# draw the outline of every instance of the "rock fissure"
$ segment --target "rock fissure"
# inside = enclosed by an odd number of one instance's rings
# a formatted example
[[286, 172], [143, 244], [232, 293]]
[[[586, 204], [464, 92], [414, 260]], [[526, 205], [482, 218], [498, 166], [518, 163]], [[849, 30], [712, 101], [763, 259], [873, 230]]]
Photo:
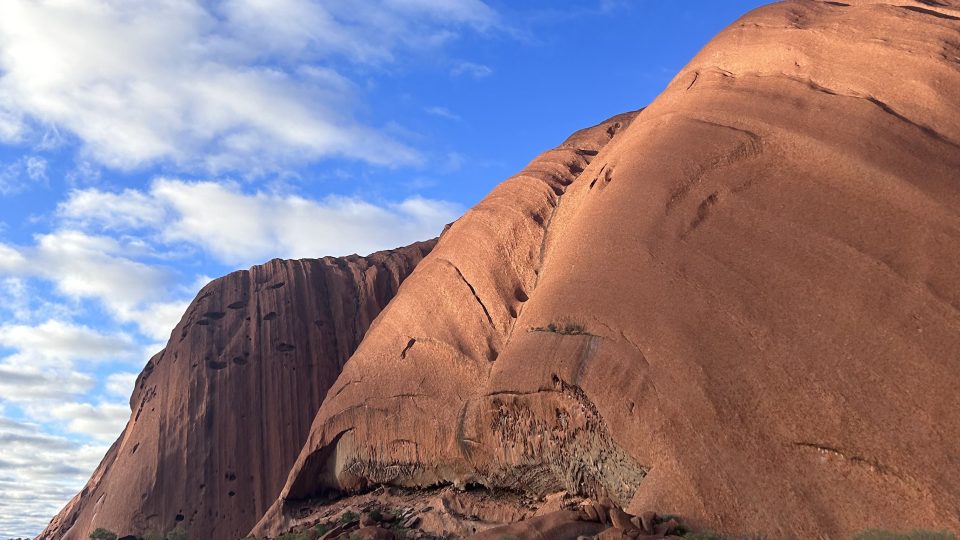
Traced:
[[893, 476], [901, 480], [904, 480], [895, 470], [876, 461], [871, 459], [847, 453], [838, 448], [815, 443], [805, 442], [793, 442], [794, 445], [800, 448], [813, 450], [825, 457], [836, 459], [843, 463], [848, 463], [856, 466], [865, 468], [871, 472], [886, 475]]
[[453, 263], [453, 262], [446, 259], [440, 259], [445, 263], [454, 269], [460, 279], [468, 288], [474, 298], [482, 309], [486, 319], [491, 327], [497, 328], [489, 311], [474, 287], [465, 276], [458, 266]]

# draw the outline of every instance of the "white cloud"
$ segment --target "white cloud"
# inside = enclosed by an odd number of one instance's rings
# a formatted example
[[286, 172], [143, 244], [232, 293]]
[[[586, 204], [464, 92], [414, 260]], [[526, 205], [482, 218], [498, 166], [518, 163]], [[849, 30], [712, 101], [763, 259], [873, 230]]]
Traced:
[[163, 222], [166, 214], [165, 209], [157, 205], [151, 196], [140, 191], [128, 189], [116, 194], [90, 189], [73, 191], [67, 200], [59, 206], [58, 211], [62, 217], [77, 223], [81, 226], [89, 226], [93, 224], [100, 224], [106, 229], [134, 229], [157, 226]]
[[66, 397], [77, 396], [91, 389], [94, 385], [94, 379], [89, 375], [75, 371], [70, 367], [41, 367], [29, 365], [28, 358], [21, 356], [12, 356], [0, 362], [0, 395], [5, 401], [20, 403], [62, 399]]
[[0, 279], [0, 315], [4, 314], [9, 316], [9, 320], [21, 323], [34, 323], [51, 319], [70, 320], [77, 314], [76, 306], [53, 301], [46, 298], [30, 284], [29, 280], [21, 277], [7, 276]]
[[124, 334], [105, 334], [85, 326], [72, 324], [56, 320], [49, 320], [37, 326], [17, 324], [0, 325], [0, 346], [19, 350], [20, 355], [28, 357], [30, 365], [54, 364], [79, 360], [113, 360], [129, 357], [136, 349], [132, 338]]
[[26, 260], [22, 254], [16, 249], [8, 245], [0, 244], [0, 271], [4, 271], [8, 272], [21, 270], [26, 265]]
[[[122, 320], [126, 322], [135, 322], [138, 326], [139, 331], [146, 336], [159, 342], [166, 342], [169, 338], [172, 331], [182, 317], [191, 301], [185, 299], [168, 302], [157, 302], [149, 304], [143, 308], [129, 311]], [[193, 293], [211, 280], [206, 277], [202, 284], [192, 287], [188, 287]], [[162, 343], [159, 348], [155, 347], [154, 352], [163, 347]]]
[[[129, 399], [133, 391], [138, 374], [130, 372], [118, 372], [108, 375], [105, 387], [109, 394], [125, 399]], [[129, 409], [125, 412], [129, 413]]]
[[493, 69], [486, 65], [463, 61], [454, 65], [450, 74], [456, 77], [461, 76], [469, 76], [478, 79], [487, 77], [493, 74]]
[[109, 307], [118, 314], [122, 314], [147, 301], [158, 299], [162, 296], [163, 286], [170, 283], [170, 275], [166, 270], [131, 259], [130, 254], [138, 252], [135, 245], [125, 244], [111, 237], [89, 235], [75, 230], [63, 230], [37, 236], [37, 244], [28, 256], [30, 260], [30, 273], [53, 280], [62, 294], [72, 298], [96, 298], [104, 300]]
[[[129, 336], [120, 333], [109, 334], [83, 326], [55, 320], [49, 320], [36, 326], [21, 324], [0, 324], [0, 349], [13, 349], [12, 353], [0, 359], [0, 506], [0, 536], [34, 534], [83, 484], [106, 449], [99, 444], [93, 446], [49, 434], [53, 427], [81, 437], [106, 442], [118, 435], [130, 413], [127, 401], [87, 403], [78, 400], [97, 386], [96, 376], [88, 371], [102, 361], [136, 359], [141, 351]], [[104, 386], [107, 394], [126, 398], [133, 386], [134, 373], [122, 372], [107, 376]], [[26, 418], [36, 423], [29, 423], [21, 419]]]
[[96, 190], [75, 191], [59, 208], [59, 214], [69, 222], [110, 229], [151, 228], [160, 242], [167, 244], [184, 243], [199, 246], [222, 261], [232, 264], [252, 264], [269, 257], [297, 258], [372, 252], [404, 245], [438, 235], [444, 226], [461, 214], [461, 207], [452, 203], [416, 197], [394, 203], [376, 204], [356, 198], [333, 196], [313, 200], [293, 195], [277, 195], [260, 192], [244, 194], [237, 184], [160, 179], [154, 182], [149, 192], [129, 190], [118, 193], [109, 193]]
[[[14, 320], [20, 321], [29, 319], [31, 314], [30, 303], [25, 282], [22, 278], [8, 277], [0, 280], [0, 308], [8, 312]], [[4, 260], [2, 253], [4, 246], [0, 245], [0, 261]], [[0, 262], [0, 269], [5, 265]]]
[[0, 415], [0, 491], [3, 503], [0, 507], [0, 537], [32, 537], [39, 533], [44, 524], [82, 487], [106, 451], [106, 446], [99, 444], [84, 444], [48, 434], [38, 425]]
[[[18, 142], [23, 133], [23, 122], [22, 115], [17, 112], [6, 109], [0, 104], [0, 142], [11, 143]], [[3, 100], [4, 94], [0, 92], [0, 100]]]
[[350, 113], [356, 91], [337, 64], [377, 64], [392, 61], [399, 51], [441, 46], [465, 27], [483, 31], [497, 23], [497, 14], [480, 0], [385, 0], [347, 3], [300, 0], [231, 0], [211, 6], [198, 0], [166, 1], [54, 1], [4, 0], [0, 32], [0, 141], [20, 140], [32, 126], [55, 126], [78, 136], [88, 157], [109, 167], [126, 169], [160, 161], [213, 171], [242, 169], [253, 174], [334, 154], [381, 165], [419, 162], [419, 153], [373, 126], [357, 122]]
[[0, 166], [0, 195], [7, 195], [21, 192], [38, 183], [46, 183], [47, 179], [46, 171], [47, 161], [39, 156], [25, 156], [15, 161]]
[[[186, 302], [182, 300], [170, 300], [172, 295], [192, 295], [195, 291], [184, 291], [174, 286], [174, 274], [164, 267], [139, 261], [134, 258], [154, 255], [149, 246], [139, 239], [128, 237], [121, 240], [103, 235], [93, 235], [74, 229], [62, 229], [51, 233], [36, 235], [34, 246], [16, 247], [0, 244], [0, 273], [8, 274], [5, 279], [20, 279], [36, 278], [52, 282], [59, 293], [72, 300], [92, 299], [99, 301], [113, 318], [120, 322], [137, 324], [143, 334], [153, 339], [165, 339], [185, 308]], [[33, 311], [43, 308], [63, 314], [63, 306], [41, 301]], [[21, 315], [32, 313], [28, 306], [18, 308]], [[8, 288], [5, 292], [11, 295], [18, 294], [18, 289]]]
[[460, 116], [452, 112], [448, 109], [444, 107], [436, 106], [428, 107], [424, 109], [426, 113], [431, 115], [436, 116], [447, 119], [457, 121], [461, 120]]
[[47, 162], [45, 159], [38, 156], [28, 156], [25, 160], [25, 165], [27, 176], [35, 182], [45, 182], [47, 179], [47, 175], [46, 171], [47, 167]]
[[49, 416], [55, 419], [65, 421], [67, 430], [74, 433], [81, 434], [103, 441], [111, 441], [118, 436], [130, 415], [130, 409], [128, 405], [115, 403], [102, 403], [95, 405], [87, 403], [64, 403], [48, 410]]
[[343, 56], [357, 63], [379, 63], [393, 60], [396, 50], [406, 48], [420, 48], [434, 46], [450, 39], [456, 26], [464, 25], [483, 32], [498, 22], [498, 14], [483, 2], [476, 0], [379, 0], [347, 3], [300, 0], [228, 0], [223, 10], [237, 35], [243, 36], [245, 43], [271, 53], [315, 58], [333, 55]]
[[120, 361], [129, 362], [140, 359], [140, 349], [128, 335], [120, 333], [108, 334], [83, 326], [56, 320], [49, 320], [39, 325], [11, 324], [0, 325], [0, 347], [14, 351], [0, 359], [0, 400], [21, 403], [31, 403], [71, 399], [90, 390], [94, 385], [94, 378], [81, 368], [108, 361]]

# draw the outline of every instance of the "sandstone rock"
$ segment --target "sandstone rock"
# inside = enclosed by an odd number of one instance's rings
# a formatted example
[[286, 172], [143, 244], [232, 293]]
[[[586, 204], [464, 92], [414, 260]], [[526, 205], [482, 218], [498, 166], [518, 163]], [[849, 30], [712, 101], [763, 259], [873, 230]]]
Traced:
[[591, 536], [598, 534], [607, 527], [598, 523], [578, 520], [578, 513], [573, 511], [561, 511], [545, 515], [533, 517], [523, 521], [499, 527], [492, 528], [472, 536], [470, 540], [499, 540], [503, 538], [572, 540], [584, 535]]
[[[55, 520], [42, 538], [81, 538], [94, 526], [147, 529], [179, 522], [208, 538], [239, 538], [245, 522], [260, 536], [288, 530], [303, 506], [325, 493], [360, 491], [376, 486], [482, 485], [543, 495], [561, 490], [606, 501], [528, 519], [478, 534], [570, 538], [601, 534], [612, 508], [669, 510], [691, 524], [738, 535], [844, 538], [866, 528], [960, 530], [960, 480], [955, 441], [960, 440], [960, 369], [960, 269], [960, 3], [956, 0], [792, 0], [763, 7], [738, 20], [708, 44], [649, 107], [582, 130], [502, 184], [449, 228], [353, 352], [372, 315], [353, 325], [338, 313], [376, 313], [397, 288], [392, 285], [368, 307], [356, 309], [350, 287], [367, 282], [348, 262], [328, 268], [340, 278], [311, 281], [296, 263], [273, 263], [243, 278], [228, 278], [213, 296], [197, 298], [166, 350], [148, 365], [133, 397], [134, 417], [84, 491]], [[331, 333], [311, 328], [312, 312], [283, 327], [285, 309], [330, 312]], [[642, 514], [643, 531], [668, 534], [672, 525]], [[296, 297], [282, 296], [280, 282], [302, 284]], [[243, 356], [248, 333], [258, 352]], [[257, 324], [239, 322], [230, 310], [239, 310]], [[240, 439], [238, 424], [260, 430]], [[403, 272], [387, 271], [394, 286]], [[265, 425], [246, 419], [281, 418]], [[235, 375], [254, 366], [255, 377]]]
[[631, 522], [631, 516], [626, 513], [621, 509], [617, 507], [612, 507], [609, 512], [609, 516], [613, 526], [618, 529], [625, 530], [629, 530], [634, 528], [634, 526]]
[[637, 525], [640, 530], [648, 534], [652, 534], [654, 532], [655, 528], [656, 513], [651, 511], [647, 511], [640, 514], [639, 518], [639, 522], [638, 524], [635, 517], [633, 521], [635, 525]]
[[598, 534], [595, 538], [597, 540], [632, 540], [623, 530], [616, 528], [612, 527], [605, 530]]
[[593, 505], [588, 503], [581, 507], [582, 510], [586, 515], [589, 521], [593, 521], [602, 522], [603, 520], [596, 509]]
[[732, 533], [784, 537], [847, 537], [863, 528], [960, 528], [960, 476], [953, 441], [960, 440], [960, 374], [955, 361], [960, 339], [960, 109], [960, 7], [956, 1], [854, 0], [835, 2], [796, 0], [768, 5], [740, 19], [709, 43], [650, 106], [583, 131], [537, 159], [452, 225], [362, 343], [324, 402], [280, 497], [255, 530], [265, 533], [285, 525], [298, 501], [328, 491], [356, 491], [379, 483], [415, 487], [445, 482], [522, 490], [541, 495], [562, 489], [591, 497], [609, 496], [619, 507], [668, 509], [697, 525]]
[[337, 538], [341, 540], [394, 540], [395, 536], [392, 532], [377, 526], [364, 526], [360, 528], [343, 534]]
[[566, 500], [569, 495], [567, 491], [558, 491], [560, 492], [553, 493], [546, 496], [542, 505], [537, 509], [536, 514], [540, 515], [559, 511], [564, 509], [566, 505]]
[[138, 379], [131, 401], [132, 413], [127, 426], [83, 491], [75, 497], [39, 537], [43, 539], [86, 539], [94, 528], [141, 533], [150, 530], [168, 530], [180, 523], [193, 538], [232, 540], [243, 537], [278, 494], [290, 467], [307, 436], [311, 420], [328, 390], [369, 326], [423, 256], [429, 252], [434, 242], [423, 242], [404, 248], [371, 255], [289, 261], [277, 260], [217, 279], [202, 289], [172, 333], [168, 346], [149, 361]]
[[670, 533], [674, 531], [679, 527], [679, 523], [674, 519], [669, 519], [669, 520], [656, 524], [654, 528], [655, 534], [659, 536], [666, 536]]

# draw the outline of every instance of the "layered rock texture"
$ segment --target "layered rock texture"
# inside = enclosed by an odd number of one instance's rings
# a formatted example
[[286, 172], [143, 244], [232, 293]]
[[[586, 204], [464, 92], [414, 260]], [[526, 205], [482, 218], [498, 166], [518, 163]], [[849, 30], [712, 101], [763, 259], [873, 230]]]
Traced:
[[434, 243], [430, 241], [365, 257], [277, 260], [217, 279], [202, 289], [174, 330], [166, 348], [150, 360], [139, 377], [131, 401], [132, 415], [123, 433], [110, 450], [88, 484], [53, 521], [40, 538], [87, 539], [93, 529], [100, 526], [124, 535], [169, 530], [180, 524], [195, 539], [236, 539], [245, 535], [275, 499], [309, 431], [311, 421], [325, 395], [371, 323]]
[[[564, 490], [637, 513], [650, 509], [680, 515], [689, 526], [776, 538], [844, 537], [866, 528], [960, 530], [960, 115], [960, 3], [955, 0], [796, 0], [772, 4], [748, 14], [717, 36], [648, 107], [579, 132], [507, 180], [450, 227], [378, 318], [319, 404], [354, 342], [346, 338], [330, 359], [310, 313], [276, 333], [266, 316], [295, 309], [321, 310], [346, 298], [303, 278], [299, 297], [284, 297], [280, 266], [195, 304], [133, 397], [134, 419], [88, 487], [52, 525], [52, 533], [91, 525], [166, 524], [178, 513], [209, 538], [232, 538], [240, 524], [260, 520], [253, 533], [270, 537], [305, 524], [321, 496], [387, 484], [412, 488], [439, 485], [501, 487], [538, 495]], [[365, 323], [333, 314], [326, 321], [358, 340]], [[228, 302], [243, 302], [247, 323], [232, 318]], [[270, 363], [242, 360], [270, 347]], [[258, 371], [232, 384], [222, 383], [251, 366]], [[257, 349], [242, 348], [249, 332]]]

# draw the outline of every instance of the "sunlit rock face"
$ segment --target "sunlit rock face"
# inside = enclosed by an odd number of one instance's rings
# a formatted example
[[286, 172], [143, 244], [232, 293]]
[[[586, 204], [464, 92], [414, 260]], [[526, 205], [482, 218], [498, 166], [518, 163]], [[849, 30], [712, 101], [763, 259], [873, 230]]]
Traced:
[[634, 511], [653, 509], [684, 515], [693, 526], [780, 538], [845, 537], [866, 527], [960, 529], [960, 414], [960, 269], [960, 9], [955, 1], [789, 1], [751, 12], [718, 35], [644, 111], [612, 119], [575, 135], [499, 187], [451, 227], [361, 344], [318, 412], [311, 433], [279, 499], [255, 532], [278, 532], [296, 523], [298, 502], [328, 490], [359, 490], [371, 485], [477, 484], [543, 493], [558, 489], [608, 497]]
[[[796, 0], [769, 5], [747, 15], [716, 36], [645, 110], [624, 114], [576, 133], [500, 185], [446, 231], [432, 250], [425, 244], [367, 258], [276, 262], [219, 280], [205, 289], [137, 384], [130, 424], [88, 486], [53, 522], [43, 538], [83, 538], [95, 525], [130, 532], [183, 524], [200, 538], [237, 538], [248, 531], [273, 536], [303, 524], [305, 503], [326, 492], [361, 491], [372, 486], [478, 485], [542, 494], [560, 489], [621, 505], [632, 513], [653, 509], [682, 516], [690, 527], [774, 538], [843, 538], [867, 528], [960, 530], [960, 392], [960, 49], [960, 5], [954, 0]], [[597, 73], [597, 98], [602, 99], [603, 73]]]

